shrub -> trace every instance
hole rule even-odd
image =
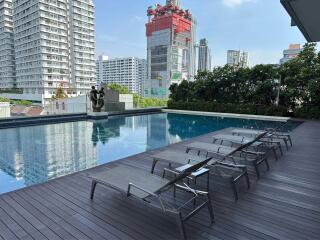
[[[301,107],[303,108],[296,109],[294,112],[294,116],[297,117],[301,118],[316,119],[320,119],[320,107]]]
[[[13,104],[27,106],[31,105],[33,103],[31,101],[23,100],[19,100],[15,101],[11,101]]]
[[[231,104],[229,103],[225,104],[214,102],[203,102],[199,101],[191,102],[178,102],[168,101],[168,108],[172,109],[183,110],[197,111],[214,112],[230,113],[241,114],[264,115],[277,116],[288,116],[287,108],[278,106],[270,106],[247,104]]]

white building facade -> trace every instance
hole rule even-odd
[[[131,93],[135,93],[141,95],[142,93],[142,82],[146,81],[147,75],[147,60],[133,57],[110,59],[105,56],[100,56],[96,63],[97,81],[99,85],[104,84],[110,84],[115,83],[127,87]]]
[[[242,51],[238,50],[228,50],[227,55],[227,63],[230,67],[231,66],[238,68],[245,68],[249,67],[249,53],[247,52]]]
[[[0,3],[0,70],[1,68],[0,75],[0,88],[11,88],[15,87],[15,70],[14,53],[13,30],[13,21],[12,4],[12,0],[1,0]]]
[[[15,76],[16,87],[23,89],[23,96],[35,96],[31,100],[38,99],[43,102],[53,96],[58,88],[62,88],[70,95],[82,95],[89,91],[91,86],[96,84],[95,73],[94,11],[94,6],[92,0],[13,0],[13,35],[15,54]]]
[[[211,71],[211,60],[212,62],[211,50],[208,45],[208,41],[205,39],[201,39],[200,42],[199,47],[198,64],[198,71]]]

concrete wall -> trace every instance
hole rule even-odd
[[[120,102],[125,104],[125,110],[129,110],[133,109],[133,95],[131,94],[120,94],[119,96],[119,100]]]
[[[0,102],[0,118],[9,118],[11,116],[10,109],[10,103],[4,102]]]

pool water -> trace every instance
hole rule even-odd
[[[150,150],[215,131],[229,127],[246,127],[260,129],[268,127],[278,127],[285,131],[292,131],[300,123],[292,122],[286,123],[226,118],[166,113],[125,117],[116,117],[104,120],[94,121],[84,121],[26,127],[5,129],[0,130],[0,194],[47,181],[55,178],[86,169],[105,163]]]

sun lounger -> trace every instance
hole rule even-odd
[[[198,163],[187,168],[179,174],[171,181],[137,168],[121,165],[112,169],[90,176],[92,180],[91,195],[89,196],[93,199],[97,183],[116,190],[124,194],[129,198],[134,198],[140,200],[144,203],[162,210],[166,214],[170,216],[174,216],[178,222],[182,239],[186,239],[185,222],[205,207],[208,208],[210,216],[210,222],[214,223],[214,217],[209,192],[199,191],[191,188],[186,184],[180,182],[194,172],[206,165],[211,159],[206,159],[206,160]],[[173,188],[182,190],[192,194],[192,198],[181,205],[173,207],[172,204],[168,204],[166,200],[163,199],[162,194]],[[193,203],[195,199],[201,199],[202,199],[201,203],[185,215],[181,212],[188,204]],[[154,202],[150,199],[157,200]]]
[[[240,179],[245,178],[247,184],[248,190],[250,187],[250,182],[249,177],[246,166],[242,165],[236,164],[236,162],[230,163],[226,162],[226,159],[231,156],[238,151],[240,151],[246,145],[242,145],[237,147],[231,147],[214,144],[210,143],[200,142],[196,142],[185,145],[187,149],[186,151],[187,153],[193,150],[197,151],[199,156],[201,152],[206,152],[206,157],[211,156],[221,157],[221,160],[217,160],[215,164],[207,166],[205,167],[210,169],[210,173],[214,180],[212,181],[217,181],[222,180],[230,184],[232,188],[234,194],[235,200],[238,200],[238,193],[236,185]]]
[[[247,171],[246,166],[227,163],[218,158],[214,158],[209,161],[205,167],[210,170],[210,175],[214,182],[216,181],[225,183],[230,184],[234,194],[235,199],[238,200],[238,193],[236,185],[238,181],[245,177],[247,184],[248,188],[250,188],[250,184],[248,175]],[[152,156],[154,160],[152,167],[153,170],[156,162],[163,162],[177,165],[182,166],[191,162],[192,163],[203,160],[205,156],[197,156],[182,152],[170,150],[166,150]],[[216,155],[223,159],[224,157],[229,156],[230,153],[236,150],[233,148],[220,146],[218,145],[210,144],[208,145],[200,145],[203,147],[211,147],[210,151],[213,154],[220,149],[220,154]],[[169,171],[165,167],[164,173]],[[195,146],[199,147],[198,145],[192,144],[193,148]],[[206,149],[202,149],[202,151],[207,151]],[[171,169],[174,171],[177,169]],[[206,156],[209,154],[205,154]]]
[[[258,141],[255,141],[255,138],[250,138],[243,136],[237,136],[225,134],[219,134],[213,136],[213,143],[219,143],[222,145],[225,143],[231,143],[231,146],[240,145],[240,146],[246,144],[249,146],[247,147],[252,147],[256,150],[254,151],[250,150],[250,152],[248,149],[239,151],[231,156],[232,160],[237,164],[243,164],[250,167],[253,167],[256,173],[258,179],[260,178],[260,174],[259,167],[262,163],[265,163],[268,171],[270,169],[269,166],[267,155],[265,152],[260,152],[258,151],[259,147],[261,147],[263,143]]]
[[[288,144],[289,141],[291,147],[293,146],[292,139],[291,140],[291,135],[289,133],[279,132],[277,129],[273,128],[267,128],[266,131],[268,131],[274,139],[279,139],[283,140],[286,146],[287,150],[289,149]]]
[[[258,141],[263,143],[264,144],[263,147],[267,149],[265,150],[272,151],[276,160],[278,160],[277,150],[279,150],[282,156],[283,154],[281,143],[278,141],[274,141],[273,139],[269,138],[268,137],[268,131],[255,130],[251,129],[235,129],[231,131],[232,135],[239,136],[252,137],[250,138],[255,137]]]

